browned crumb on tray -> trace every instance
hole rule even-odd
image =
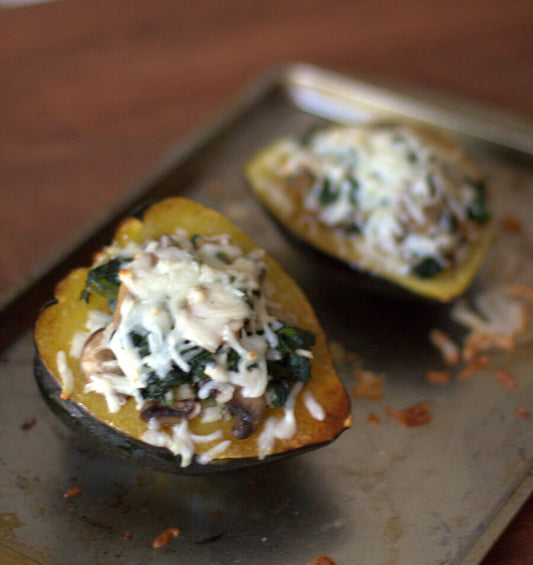
[[[471,361],[479,352],[491,349],[498,349],[509,352],[515,348],[516,344],[516,336],[480,334],[472,334],[471,338],[466,340],[464,351],[464,357],[465,361]]]
[[[523,408],[519,408],[515,410],[515,416],[520,419],[528,420],[531,419],[531,414],[529,410]]]
[[[152,547],[155,549],[160,549],[166,547],[171,540],[178,537],[181,531],[177,528],[170,528],[163,531],[152,543]]]
[[[313,565],[336,565],[336,564],[330,557],[325,555],[321,555],[314,560]]]
[[[124,539],[129,540],[133,539],[133,534],[131,531],[127,530],[128,531],[124,531],[122,536],[123,538]]]
[[[513,375],[508,371],[504,369],[498,370],[496,375],[499,382],[506,388],[510,390],[513,390],[517,388],[517,382]]]
[[[384,394],[384,381],[383,376],[368,370],[356,368],[354,371],[354,376],[356,377],[357,381],[352,390],[352,396],[356,398],[366,398],[376,400],[383,398]]]
[[[83,490],[81,487],[77,486],[78,487],[73,487],[69,489],[65,492],[62,494],[63,498],[69,499],[73,498],[82,494]]]
[[[518,234],[523,232],[523,227],[522,220],[514,214],[508,214],[501,218],[500,225],[505,232]]]
[[[425,380],[431,384],[442,385],[448,384],[450,382],[451,378],[449,371],[441,370],[428,370],[425,374]]]
[[[489,365],[491,358],[487,355],[481,355],[473,360],[467,365],[457,374],[457,379],[462,380],[468,378],[484,369]]]
[[[376,414],[372,412],[372,413],[369,414],[366,419],[367,423],[372,424],[377,424],[381,423],[381,418]]]
[[[401,424],[406,427],[414,427],[424,425],[430,422],[432,418],[429,402],[421,402],[411,406],[403,410],[396,410],[389,407],[387,409],[387,414],[397,420]]]

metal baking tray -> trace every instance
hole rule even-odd
[[[92,563],[297,564],[310,564],[320,555],[328,555],[337,565],[392,564],[478,564],[532,490],[533,424],[514,415],[516,408],[533,409],[533,344],[523,343],[511,353],[494,353],[492,364],[477,376],[443,386],[427,384],[424,373],[442,362],[426,337],[432,326],[458,332],[450,323],[449,307],[402,301],[367,293],[326,273],[287,242],[248,191],[242,173],[243,165],[255,152],[280,135],[303,132],[312,125],[329,120],[345,122],[395,118],[431,124],[457,134],[492,175],[496,213],[512,213],[525,219],[533,212],[533,129],[513,117],[454,99],[352,80],[307,65],[291,65],[262,78],[219,118],[169,154],[155,172],[132,189],[107,220],[35,279],[3,308],[0,317],[2,355],[0,383],[0,557],[1,563],[80,564]],[[46,408],[33,381],[31,323],[39,305],[51,296],[53,283],[75,263],[83,261],[108,238],[116,221],[141,204],[172,194],[187,195],[220,210],[236,222],[283,264],[310,297],[329,339],[340,343],[346,351],[356,352],[360,366],[385,375],[385,394],[381,400],[353,399],[354,425],[330,446],[298,458],[251,469],[204,476],[176,476],[141,470],[92,451],[63,427]],[[402,409],[419,401],[431,402],[433,417],[427,425],[405,429],[387,415],[387,407]],[[181,535],[161,551],[150,546],[161,530],[177,526]],[[505,390],[495,377],[495,368],[511,370],[519,385],[515,391]],[[351,365],[338,367],[349,392],[355,384]],[[478,288],[491,283],[491,269],[484,269],[476,284]],[[61,496],[74,486],[82,488],[78,497]],[[371,425],[366,419],[373,412],[382,422]]]

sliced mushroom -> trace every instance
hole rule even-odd
[[[266,409],[266,400],[264,395],[255,398],[243,396],[240,388],[236,388],[235,392],[232,399],[227,404],[231,412],[235,417],[235,422],[232,431],[233,436],[239,439],[245,439],[251,435],[260,425],[264,417]]]
[[[80,359],[80,368],[87,380],[93,375],[105,373],[119,376],[123,376],[123,373],[112,350],[104,343],[105,328],[101,328],[91,334],[84,345]]]
[[[148,400],[143,405],[140,412],[140,418],[147,423],[151,420],[155,420],[160,424],[170,426],[180,423],[184,419],[190,420],[197,416],[201,410],[201,406],[199,402],[192,400],[184,400],[175,402],[172,406],[167,406],[163,405],[157,400]]]

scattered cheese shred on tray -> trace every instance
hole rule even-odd
[[[424,425],[431,421],[432,417],[430,409],[430,402],[420,402],[409,407],[403,410],[396,410],[389,407],[387,409],[387,414],[397,420],[401,424],[406,427],[414,427]]]
[[[514,350],[517,344],[528,341],[533,338],[529,331],[528,314],[533,306],[533,285],[519,283],[511,285],[499,285],[480,292],[474,296],[472,304],[468,304],[465,300],[458,301],[451,309],[451,319],[468,330],[462,344],[456,344],[447,333],[439,329],[432,329],[429,333],[429,340],[440,352],[445,363],[450,367],[459,363],[461,357],[466,364],[456,375],[456,379],[465,379],[486,368],[490,361],[490,357],[482,352],[496,349],[508,352]],[[450,381],[450,377],[446,371],[429,370],[424,374],[427,381],[434,384],[443,384]],[[501,369],[497,374],[498,380],[508,389],[516,388],[516,380],[507,372]]]
[[[464,341],[463,352],[464,361],[472,361],[478,353],[493,348],[502,349],[508,351],[514,349],[517,337],[527,331],[528,327],[527,314],[527,307],[522,301],[510,295],[510,290],[504,286],[498,286],[475,295],[473,307],[469,307],[464,300],[460,301],[452,308],[451,315],[453,320],[470,330]]]
[[[439,350],[444,361],[448,365],[456,365],[460,360],[460,348],[452,339],[448,334],[441,330],[437,329],[432,329],[429,333],[430,342]]]

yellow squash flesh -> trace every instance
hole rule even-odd
[[[283,159],[279,143],[275,143],[259,153],[246,165],[245,174],[251,188],[264,207],[291,233],[298,239],[329,256],[339,260],[354,269],[354,279],[358,269],[381,278],[418,296],[444,302],[448,302],[464,293],[474,278],[491,243],[493,228],[490,223],[480,226],[480,238],[472,244],[464,260],[455,268],[446,270],[431,278],[422,278],[415,275],[403,275],[387,269],[379,259],[363,258],[350,241],[350,237],[343,234],[341,230],[335,230],[320,222],[311,218],[309,212],[304,209],[301,194],[292,188],[285,177],[276,172],[279,164]],[[433,141],[444,142],[438,138],[433,137]]]
[[[140,439],[148,427],[139,417],[134,400],[130,398],[118,413],[109,413],[104,397],[98,394],[84,391],[84,378],[80,371],[78,359],[69,355],[72,340],[77,332],[83,331],[89,310],[95,309],[108,311],[107,300],[91,294],[88,305],[80,297],[89,268],[80,268],[71,272],[56,288],[56,302],[42,310],[35,325],[35,340],[38,356],[48,372],[62,386],[56,360],[59,350],[67,354],[68,365],[74,376],[74,389],[68,400],[79,404],[95,418],[133,438]],[[298,326],[313,331],[316,335],[316,344],[313,348],[312,378],[303,389],[309,389],[327,413],[323,422],[312,418],[299,395],[295,409],[297,432],[291,439],[276,440],[273,455],[329,442],[350,425],[351,420],[348,397],[335,371],[327,346],[326,339],[311,307],[296,284],[271,257],[264,258],[268,267],[267,276],[275,290],[273,300],[281,305],[282,309],[295,315]],[[185,229],[191,236],[195,234],[207,236],[219,234],[229,234],[235,243],[246,253],[257,248],[251,239],[220,214],[193,201],[182,198],[174,198],[153,205],[144,214],[143,221],[131,217],[121,223],[114,240],[124,247],[129,241],[141,242],[174,233],[177,228]],[[257,438],[263,428],[263,424],[249,439],[237,440],[231,434],[232,420],[204,423],[197,417],[190,422],[190,430],[198,434],[208,434],[221,428],[224,436],[215,442],[196,444],[196,454],[204,453],[220,441],[228,438],[233,443],[217,458],[222,460],[258,457]],[[284,413],[283,408],[267,409],[267,418],[272,416],[281,417]]]

